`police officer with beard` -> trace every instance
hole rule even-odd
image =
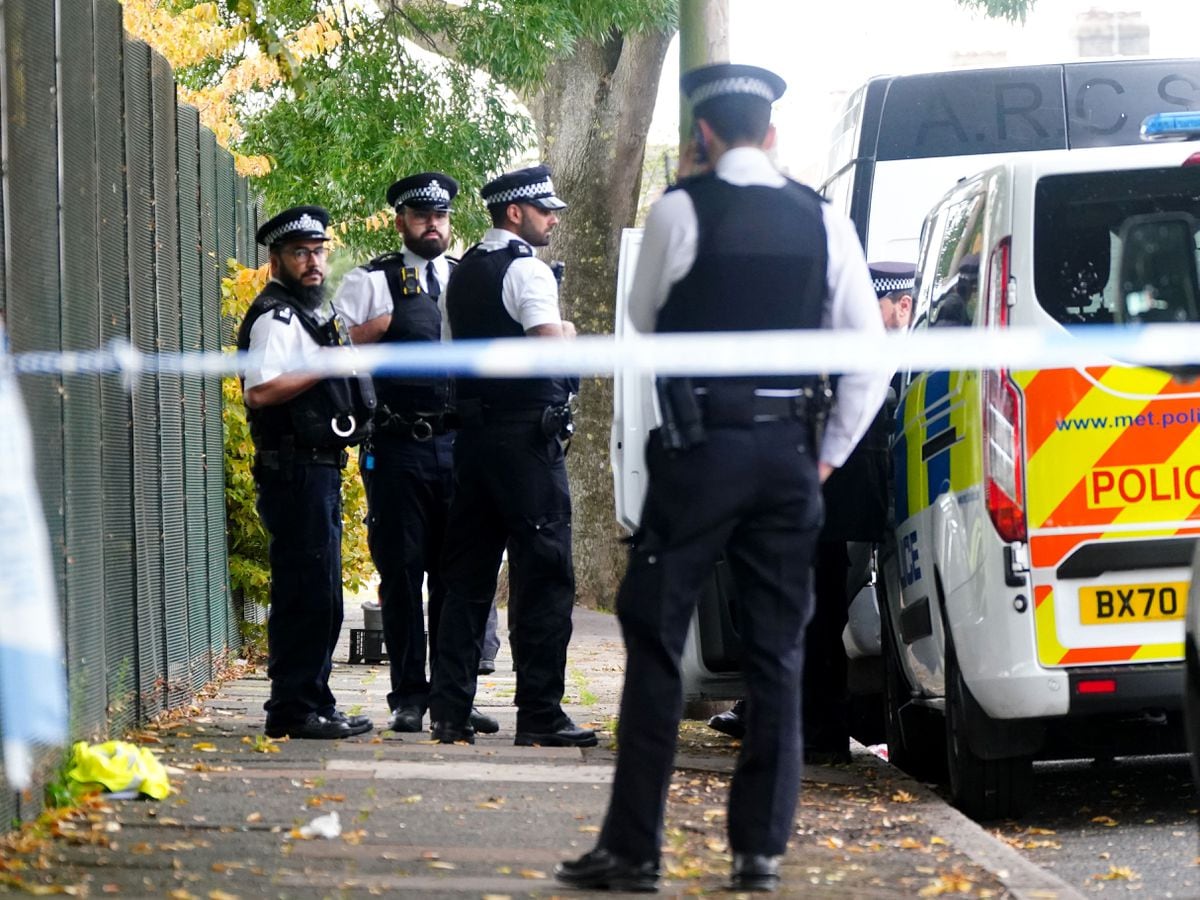
[[[456,384],[460,427],[454,453],[454,489],[443,563],[447,586],[430,707],[434,738],[443,743],[475,740],[468,718],[476,688],[476,671],[484,625],[496,588],[498,568],[507,542],[510,569],[510,633],[516,670],[516,745],[593,746],[595,733],[575,725],[561,708],[575,584],[571,551],[571,510],[563,443],[570,431],[569,396],[578,381],[554,378],[500,379],[460,378]],[[481,189],[494,226],[469,250],[450,278],[446,307],[452,339],[573,337],[575,328],[560,316],[557,281],[550,267],[535,256],[533,247],[546,245],[565,203],[556,196],[548,168],[536,166],[505,174]]]
[[[328,213],[318,206],[300,206],[283,211],[260,227],[256,240],[269,247],[270,281],[249,308],[238,334],[238,349],[251,353],[242,385],[255,452],[254,472],[260,517],[269,536],[270,606],[267,627],[271,689],[265,727],[267,736],[318,739],[345,738],[371,730],[372,722],[363,716],[348,716],[337,709],[328,682],[343,616],[341,568],[341,470],[347,460],[345,448],[369,435],[374,398],[369,378],[328,378],[299,370],[350,341],[343,322],[324,302]]]
[[[430,669],[435,668],[438,627],[445,590],[439,561],[452,489],[452,454],[454,437],[447,420],[451,399],[449,376],[378,377],[375,381],[378,403],[373,436],[360,459],[369,508],[368,529],[370,551],[380,578],[383,631],[390,661],[389,728],[400,733],[420,732],[428,700],[423,583],[428,572]],[[396,212],[395,225],[403,240],[403,248],[346,273],[333,304],[348,322],[354,343],[440,342],[442,335],[441,297],[454,263],[446,254],[450,236],[451,204],[458,191],[457,181],[441,172],[424,172],[398,180],[388,189],[387,200]],[[472,709],[471,724],[478,732],[493,733],[500,727],[495,720]],[[493,660],[498,646],[493,608],[486,645]]]
[[[680,660],[699,593],[723,553],[737,584],[747,703],[746,734],[730,787],[728,826],[734,891],[775,890],[780,860],[792,831],[801,773],[800,691],[805,626],[812,612],[812,556],[822,518],[820,482],[845,460],[885,396],[886,377],[847,374],[838,381],[837,400],[821,438],[817,428],[827,408],[820,380],[809,375],[679,379],[661,386],[664,427],[654,431],[647,447],[648,493],[616,607],[628,653],[618,731],[619,752],[609,808],[595,850],[555,868],[558,881],[577,888],[651,891],[657,888],[665,806],[682,708]],[[832,327],[878,332],[882,327],[854,227],[811,190],[778,174],[765,152],[774,143],[769,110],[786,86],[776,74],[754,66],[720,64],[687,72],[682,78],[713,171],[684,181],[655,204],[648,217],[629,302],[630,321],[640,330],[664,332],[759,331]]]

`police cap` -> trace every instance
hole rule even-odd
[[[567,204],[556,196],[550,170],[546,165],[539,165],[506,173],[484,185],[481,191],[481,196],[488,207],[499,206],[514,202],[529,203],[545,210],[558,210],[566,208]]]
[[[458,181],[441,172],[425,172],[406,177],[393,183],[387,191],[387,202],[398,212],[401,206],[407,206],[411,208],[447,211],[451,210],[451,204],[459,189]]]
[[[888,261],[869,264],[870,275],[878,298],[883,298],[886,294],[898,291],[909,292],[913,291],[915,280],[915,267],[912,263]]]
[[[681,76],[681,89],[697,112],[708,101],[721,97],[733,97],[764,101],[769,105],[782,96],[786,89],[786,82],[778,75],[762,67],[741,64],[717,63],[690,70]]]
[[[258,243],[271,247],[285,242],[301,240],[329,240],[325,232],[329,222],[329,212],[320,206],[306,205],[289,208],[279,213],[260,226],[257,231],[256,236]]]

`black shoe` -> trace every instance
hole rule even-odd
[[[360,733],[352,730],[348,723],[334,718],[325,717],[314,712],[307,715],[303,722],[286,724],[267,724],[265,730],[269,738],[321,739],[328,740],[348,738]]]
[[[487,734],[493,734],[499,731],[499,722],[494,718],[482,713],[478,709],[473,707],[469,717],[469,723],[471,727],[476,733]]]
[[[746,854],[734,853],[730,888],[736,892],[774,892],[780,884],[779,868],[780,857],[755,854]]]
[[[745,700],[738,700],[731,709],[713,716],[708,721],[708,726],[721,733],[736,739],[744,738],[745,732],[744,712]]]
[[[477,670],[478,674],[485,675],[493,674],[496,670],[495,659],[481,658],[478,665]]]
[[[464,742],[470,744],[475,744],[475,730],[469,725],[463,726],[455,726],[448,723],[436,723],[431,723],[431,736],[434,741],[444,744],[450,744]]]
[[[597,746],[598,740],[593,730],[581,728],[568,719],[565,723],[556,730],[551,732],[518,732],[513,743],[517,746],[547,746],[588,747]]]
[[[809,765],[820,765],[824,766],[849,764],[852,760],[851,754],[848,748],[838,749],[828,749],[805,746],[804,751],[804,762]]]
[[[327,717],[335,721],[339,721],[347,725],[355,735],[370,731],[373,727],[373,722],[369,717],[361,715],[349,715],[340,710],[335,708],[333,712]]]
[[[419,706],[413,705],[404,705],[393,711],[389,726],[390,730],[401,733],[414,733],[422,731],[423,712]]]
[[[659,869],[656,863],[649,861],[636,863],[614,855],[602,848],[596,848],[578,859],[560,862],[554,869],[554,877],[562,884],[576,888],[636,892],[656,892],[658,888]]]

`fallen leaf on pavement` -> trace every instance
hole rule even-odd
[[[1093,823],[1103,825],[1107,827],[1116,827],[1119,823],[1114,819],[1105,815],[1101,815],[1095,817],[1090,820]]]
[[[1110,866],[1109,871],[1103,874],[1095,874],[1090,877],[1094,880],[1107,881],[1132,881],[1140,879],[1140,876],[1129,867],[1114,866]]]
[[[844,842],[842,839],[835,836],[827,836],[821,843],[831,849],[842,849],[844,846]]]
[[[911,837],[905,837],[900,840],[898,846],[902,849],[924,849],[925,845],[921,842]]]
[[[443,870],[453,870],[458,869],[456,865],[449,862],[438,860],[429,861],[429,868]]]
[[[252,824],[262,821],[263,817],[261,812],[253,812],[246,816],[245,821]]]
[[[201,752],[215,752],[218,748],[210,742],[199,742],[192,745],[192,749]]]
[[[915,803],[917,798],[909,792],[900,789],[891,796],[891,801],[897,803]]]
[[[208,900],[240,900],[239,895],[231,894],[218,889],[214,889],[207,894]]]
[[[975,883],[959,872],[942,873],[935,881],[918,891],[918,896],[925,897],[941,896],[947,894],[971,894]]]
[[[583,833],[599,833],[600,829],[600,826],[588,824],[579,826],[578,830]]]
[[[170,891],[167,896],[169,900],[200,900],[197,896],[181,888]]]
[[[538,870],[528,869],[521,869],[518,874],[523,878],[532,880],[541,879],[546,879],[547,877],[546,873]]]

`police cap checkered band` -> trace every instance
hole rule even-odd
[[[405,205],[412,207],[448,210],[459,189],[457,181],[449,176],[438,172],[426,172],[404,178],[393,183],[388,189],[387,196],[389,204],[398,210],[400,206]]]
[[[870,274],[877,297],[881,298],[887,294],[898,291],[911,291],[915,283],[915,267],[912,263],[900,262],[879,262],[869,264]]]
[[[680,85],[694,108],[714,98],[731,96],[760,99],[772,104],[787,90],[784,80],[769,70],[756,66],[722,63],[693,69],[682,76]]]
[[[288,239],[297,240],[327,240],[326,230],[329,220],[329,214],[324,208],[317,206],[300,206],[287,209],[273,217],[258,228],[256,238],[259,243],[269,247]]]
[[[548,167],[544,166],[536,166],[504,174],[485,185],[481,191],[481,196],[488,207],[517,202],[528,202],[544,209],[552,210],[563,209],[568,205],[557,197]]]

